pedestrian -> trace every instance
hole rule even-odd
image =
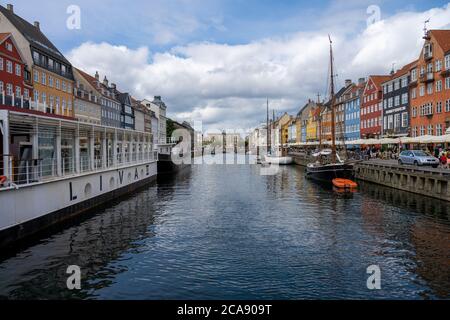
[[[446,153],[442,153],[441,157],[440,158],[441,167],[445,169],[448,169],[448,160],[447,155]]]

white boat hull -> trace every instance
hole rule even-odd
[[[83,213],[93,208],[133,191],[144,184],[157,178],[157,161],[150,161],[145,163],[116,168],[107,169],[103,171],[70,176],[59,180],[49,181],[21,187],[17,189],[12,188],[0,192],[0,248],[5,247],[16,241],[34,234],[50,226]]]
[[[286,165],[290,165],[294,163],[294,161],[292,157],[282,157],[270,156],[266,156],[265,159],[266,162],[270,164]]]

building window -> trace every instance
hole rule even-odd
[[[401,115],[399,114],[395,114],[394,119],[394,128],[399,128],[401,124]]]
[[[40,95],[38,90],[34,90],[34,100],[35,102],[39,102],[39,99]]]
[[[406,77],[401,80],[402,86],[402,88],[404,88],[408,86],[408,78]]]
[[[22,73],[21,69],[21,65],[17,64],[16,65],[16,76],[17,76],[21,77]]]
[[[59,91],[60,87],[60,81],[61,80],[57,79],[55,81],[56,90],[57,88]]]
[[[432,95],[433,93],[433,83],[432,85],[431,83],[427,85],[427,93],[428,95]]]
[[[436,60],[436,61],[435,65],[436,63],[435,69],[436,67],[436,72],[440,72],[442,69],[442,60]]]
[[[42,95],[42,103],[46,104],[47,102],[47,97],[45,92],[43,92]]]
[[[24,89],[24,99],[29,100],[29,90],[28,89]]]
[[[445,69],[448,70],[450,69],[450,54],[449,54],[445,56]]]
[[[428,125],[427,132],[428,135],[433,135],[433,130],[434,132],[433,128],[433,125]]]
[[[445,88],[446,90],[450,89],[450,77],[447,77],[445,80]]]
[[[44,72],[42,72],[41,80],[41,84],[44,85],[46,85],[47,79],[46,73]]]
[[[416,88],[413,88],[411,92],[411,97],[412,99],[416,99],[417,97],[417,92]]]
[[[446,103],[445,112],[450,112],[450,100],[446,100]]]
[[[21,95],[21,88],[18,86],[16,86],[15,95],[17,98],[21,97],[22,93]]]
[[[7,42],[6,43],[6,47],[8,51],[12,52],[13,51],[13,47],[11,43]]]
[[[401,116],[402,120],[401,119],[402,123],[402,128],[407,128],[408,126],[408,114],[407,112],[403,112]]]
[[[6,95],[11,96],[13,95],[13,88],[12,84],[7,84],[6,89]]]
[[[436,92],[441,92],[442,90],[442,80],[438,80],[437,82],[436,80]]]
[[[442,113],[442,102],[437,102],[436,105],[436,113]]]
[[[67,88],[66,87],[66,82],[64,81],[62,81],[62,91],[64,91],[65,92]]]
[[[425,87],[426,86],[422,85],[420,87],[420,92],[419,93],[420,97],[423,97],[425,94]]]
[[[395,99],[395,105],[396,107],[400,105],[400,96],[396,96]]]
[[[34,81],[35,83],[39,83],[39,72],[35,70],[34,71]]]
[[[13,66],[12,62],[7,60],[6,65],[6,69],[8,73],[12,74],[13,72]]]
[[[51,75],[50,77],[49,75],[48,80],[49,87],[53,87],[54,83],[54,79]]]
[[[425,126],[421,126],[420,129],[420,136],[424,136],[425,134]]]
[[[402,95],[402,104],[407,104],[408,102],[408,93],[406,93]]]
[[[417,69],[413,69],[411,72],[411,80],[412,82],[417,81]]]
[[[0,57],[0,71],[3,71],[4,69],[4,59]]]
[[[437,124],[436,127],[436,135],[438,136],[442,136],[443,134],[442,126],[441,124]]]

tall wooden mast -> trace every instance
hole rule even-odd
[[[334,76],[335,78],[334,71],[334,63],[332,41],[331,36],[329,36],[330,46],[330,63],[331,79],[330,83],[331,105],[331,110],[332,116],[331,114],[332,119],[331,123],[332,143],[332,159],[333,163],[336,163],[336,124],[335,99]]]
[[[269,154],[271,149],[271,141],[270,143],[271,131],[269,125],[270,121],[269,116],[269,100],[267,97],[267,154]]]

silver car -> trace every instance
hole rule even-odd
[[[408,165],[423,166],[433,166],[431,167],[436,168],[438,167],[440,163],[439,159],[436,158],[428,154],[423,151],[418,150],[412,150],[410,151],[404,151],[400,154],[398,162],[400,166],[404,164]]]

